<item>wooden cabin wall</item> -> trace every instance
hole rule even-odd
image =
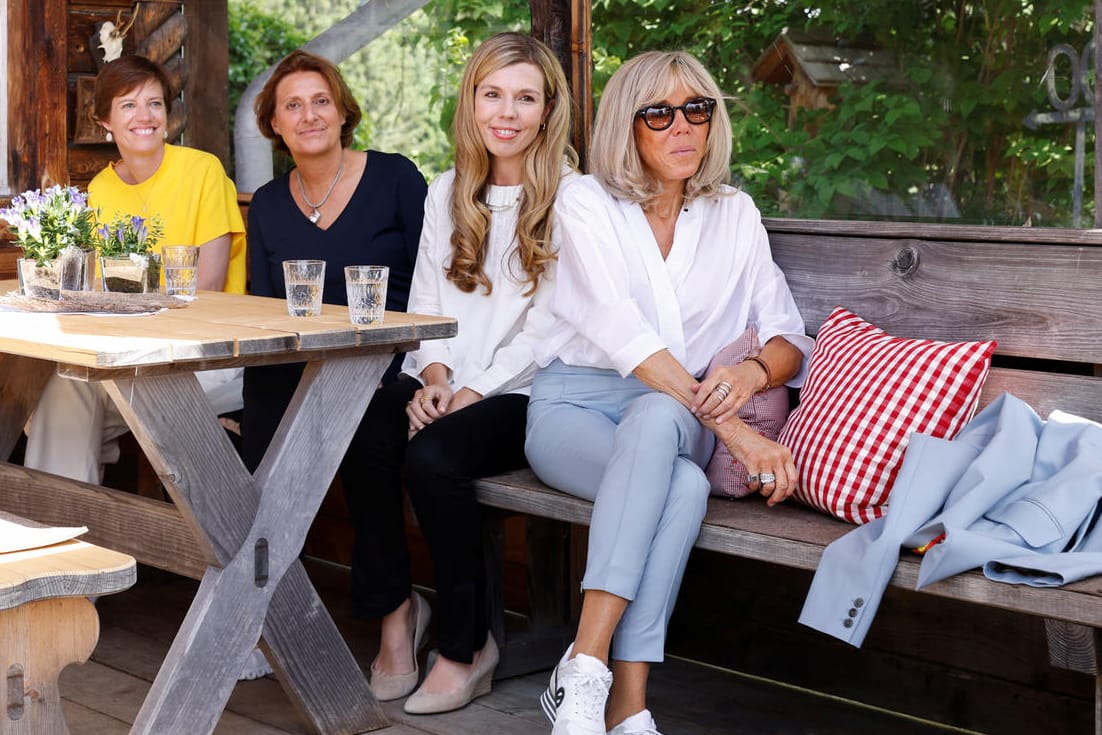
[[[132,17],[134,22],[124,41],[124,54],[142,54],[164,65],[177,93],[169,123],[170,140],[212,152],[228,166],[229,152],[228,67],[228,13],[226,0],[139,0],[99,0],[93,3],[69,0],[67,34],[66,112],[68,129],[70,183],[84,187],[98,171],[118,156],[114,146],[103,141],[102,129],[90,120],[91,95],[95,76],[102,64],[102,54],[96,33],[105,21],[115,22],[119,12],[123,12],[123,22]]]
[[[141,53],[163,64],[178,91],[170,124],[170,140],[212,152],[228,166],[229,154],[228,61],[228,0],[36,0],[35,2],[8,2],[9,176],[13,193],[58,183],[85,187],[95,174],[118,156],[114,146],[103,141],[102,129],[88,118],[94,79],[103,59],[97,34],[104,21],[134,21],[124,41],[123,54]],[[17,249],[0,245],[0,278],[13,278]],[[11,242],[5,228],[2,241]]]

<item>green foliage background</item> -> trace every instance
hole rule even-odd
[[[1043,78],[1048,50],[1062,42],[1081,52],[1093,32],[1093,3],[1083,0],[592,0],[595,96],[622,61],[646,49],[687,49],[703,60],[725,92],[734,127],[733,176],[767,215],[838,218],[917,218],[993,224],[1072,226],[1073,125],[1050,125],[1029,131],[1022,121],[1032,111],[1051,111]],[[500,30],[528,30],[530,8],[525,0],[435,0],[340,65],[363,107],[366,118],[358,133],[358,144],[408,154],[430,179],[451,165],[447,131],[454,108],[454,92],[465,61],[480,40]],[[831,110],[800,111],[794,126],[788,126],[787,96],[779,86],[756,84],[749,77],[754,62],[784,28],[828,31],[842,41],[874,43],[895,63],[899,73],[881,82],[842,85]],[[231,86],[237,89],[291,48],[354,11],[361,0],[231,0]],[[1083,226],[1094,217],[1090,191],[1084,192]],[[1068,94],[1067,64],[1058,73],[1060,94]],[[1093,166],[1088,133],[1087,182]]]

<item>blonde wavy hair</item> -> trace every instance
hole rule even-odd
[[[476,88],[486,77],[505,67],[523,63],[532,64],[539,68],[544,79],[545,119],[541,130],[523,156],[523,192],[520,199],[516,235],[518,245],[515,256],[529,286],[526,295],[535,291],[540,277],[555,257],[551,244],[552,210],[564,163],[576,168],[577,157],[568,141],[571,123],[571,98],[563,70],[551,50],[536,38],[510,31],[492,36],[480,45],[467,65],[460,87],[453,129],[456,150],[454,182],[451,197],[452,235],[452,258],[446,276],[462,291],[471,292],[481,285],[488,295],[494,287],[485,272],[486,245],[492,213],[483,200],[490,182],[490,158],[474,116]]]
[[[659,195],[659,185],[647,174],[640,156],[635,134],[636,112],[646,106],[669,98],[681,85],[694,96],[710,97],[717,101],[709,126],[705,154],[697,171],[686,183],[685,200],[718,195],[721,186],[730,182],[730,159],[732,147],[732,129],[721,91],[709,73],[697,59],[683,51],[662,52],[650,51],[626,61],[609,79],[600,101],[591,142],[589,160],[590,170],[610,193],[619,198],[646,206]]]

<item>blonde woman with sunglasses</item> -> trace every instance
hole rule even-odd
[[[737,414],[750,395],[772,385],[799,385],[811,345],[783,275],[772,261],[766,235],[752,199],[728,185],[732,130],[718,87],[698,61],[684,52],[648,52],[627,62],[611,78],[600,101],[590,153],[592,173],[563,190],[555,207],[563,239],[551,308],[556,320],[536,355],[541,366],[531,391],[526,452],[534,472],[551,486],[594,501],[581,616],[575,640],[556,668],[541,702],[556,735],[658,735],[645,699],[649,666],[663,660],[666,629],[688,557],[704,516],[710,486],[703,470],[717,439],[756,477],[755,488],[772,504],[784,500],[795,489],[796,471],[788,450],[750,429]],[[712,357],[751,327],[755,328],[764,347],[754,359],[707,373]]]

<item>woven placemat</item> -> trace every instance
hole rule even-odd
[[[0,310],[9,311],[44,313],[65,313],[140,314],[152,313],[165,309],[184,308],[189,304],[186,300],[158,293],[137,294],[113,292],[64,291],[60,300],[37,298],[30,297],[13,292],[0,296]]]

